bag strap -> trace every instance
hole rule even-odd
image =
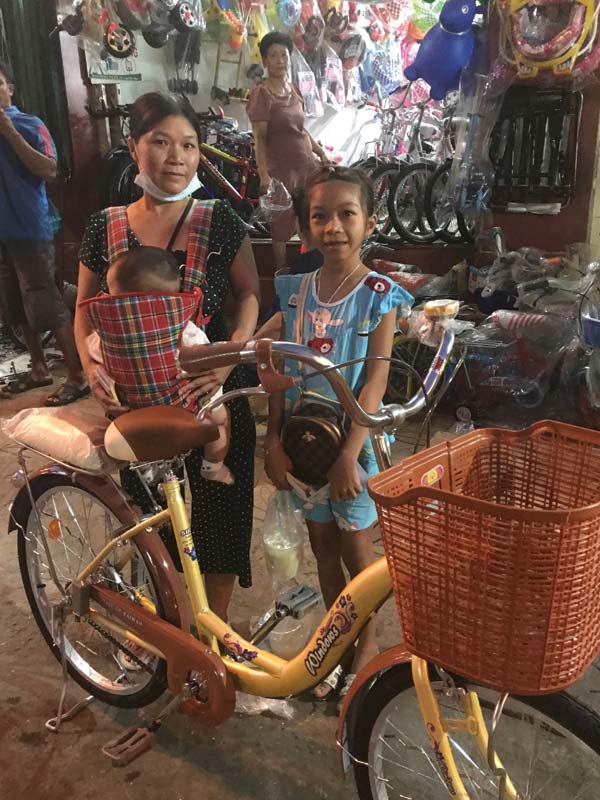
[[[107,255],[109,265],[113,262],[117,256],[129,250],[129,242],[127,208],[126,206],[114,206],[106,208]]]
[[[304,314],[310,283],[313,277],[313,273],[307,273],[302,279],[299,289],[295,325],[295,336],[297,344],[303,344],[304,320]]]
[[[176,224],[170,239],[166,247],[166,251],[171,251],[179,233],[187,217],[190,210],[194,203],[193,197],[190,197],[181,215]]]

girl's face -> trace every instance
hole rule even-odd
[[[267,54],[263,60],[263,64],[267,71],[270,77],[285,77],[288,72],[290,61],[290,55],[288,49],[284,45],[278,44],[273,44],[268,49]]]
[[[12,97],[14,89],[13,85],[8,80],[4,74],[0,71],[0,108],[8,108],[12,103]]]
[[[176,195],[186,188],[196,173],[199,161],[199,144],[197,134],[188,120],[182,116],[168,116],[158,123],[152,130],[141,136],[137,142],[130,138],[129,143],[130,151],[140,170],[146,173],[160,190],[171,195]]]
[[[311,237],[315,246],[324,254],[326,262],[340,262],[356,258],[365,239],[373,232],[376,221],[376,215],[368,217],[362,202],[360,187],[344,181],[333,180],[315,185],[311,191],[309,201],[309,220]]]

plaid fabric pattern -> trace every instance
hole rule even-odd
[[[116,384],[120,399],[132,409],[153,405],[168,404],[185,406],[178,393],[188,380],[178,380],[177,351],[181,334],[186,324],[195,317],[202,302],[202,292],[197,288],[193,293],[163,294],[148,293],[135,295],[101,295],[84,302],[89,321],[101,338],[104,365]],[[191,412],[196,407],[188,407]]]
[[[122,252],[126,252],[129,248],[128,229],[129,230],[126,206],[106,208],[107,242],[107,254],[109,266]]]
[[[204,279],[213,212],[216,200],[202,202],[197,202],[191,217],[187,246],[186,266],[181,285],[181,292],[193,292],[196,287],[202,285]],[[107,255],[109,264],[118,256],[129,249],[129,230],[126,206],[110,207],[106,209],[107,239]]]

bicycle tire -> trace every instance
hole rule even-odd
[[[116,659],[118,647],[83,620],[78,623],[71,613],[65,623],[65,647],[68,673],[85,691],[110,705],[122,708],[139,708],[156,700],[166,690],[166,661],[153,656],[146,670],[124,670]],[[98,551],[87,540],[82,528],[84,518],[77,519],[76,510],[81,500],[86,511],[90,538],[93,533],[95,546],[104,541],[100,531],[102,516],[105,521],[104,540],[126,520],[120,520],[92,491],[74,485],[61,475],[44,474],[32,479],[30,484],[33,498],[43,520],[47,518],[49,508],[58,520],[58,538],[46,537],[61,581],[67,584],[76,576],[78,569]],[[22,581],[34,619],[54,656],[61,662],[61,652],[52,634],[52,605],[60,596],[46,565],[47,575],[45,579],[42,554],[43,546],[37,529],[36,516],[28,499],[20,514],[21,518],[15,520],[18,531],[18,559]],[[135,575],[128,587],[139,593],[148,592],[158,615],[164,618],[158,592],[144,559],[144,554],[132,540],[132,556],[121,569],[129,568]],[[119,585],[106,569],[100,569],[102,584],[105,588]],[[75,562],[70,575],[65,574],[71,557]],[[60,559],[60,547],[64,549],[65,559]],[[58,495],[68,491],[68,500]],[[137,676],[142,682],[140,686],[133,681]],[[117,528],[105,528],[109,521]],[[97,516],[91,517],[95,505]],[[104,657],[107,665],[99,666]],[[88,648],[91,636],[94,646]],[[99,670],[110,670],[107,676]],[[118,555],[122,560],[123,552],[121,548]],[[68,544],[63,541],[69,536]]]
[[[425,188],[424,205],[425,213],[432,229],[436,231],[438,238],[448,243],[455,243],[462,242],[469,243],[473,242],[472,232],[469,228],[464,217],[460,212],[456,211],[447,219],[440,219],[441,212],[440,203],[438,199],[446,195],[444,184],[447,184],[452,163],[452,159],[447,159],[444,163],[438,166],[430,177]]]
[[[400,242],[400,237],[395,233],[393,224],[389,216],[389,194],[393,179],[400,168],[401,170],[401,165],[397,163],[391,164],[381,164],[370,172],[369,176],[373,186],[374,197],[375,201],[375,212],[378,216],[377,223],[377,234],[380,241],[387,244],[396,244]]]
[[[403,166],[392,182],[389,192],[388,207],[390,218],[399,236],[414,244],[428,244],[433,242],[437,237],[436,231],[431,229],[424,210],[424,195],[427,182],[434,169],[433,165],[426,162],[419,162],[408,166]]]
[[[129,154],[124,153],[110,158],[103,196],[104,207],[128,205],[141,197],[142,191],[134,182],[139,170],[136,163]]]
[[[528,792],[518,796],[522,800],[542,797],[546,800],[595,800],[600,778],[600,718],[589,708],[563,692],[555,695],[508,698],[495,738],[495,749],[518,791],[527,779]],[[418,706],[410,664],[403,664],[384,673],[364,698],[357,715],[351,743],[354,759],[354,774],[360,800],[385,800],[392,797],[409,797],[421,800],[448,800],[449,791],[434,764],[436,760]],[[493,779],[472,738],[465,749],[465,737],[451,733],[452,747],[461,776],[471,800],[490,800],[498,797],[497,779]],[[528,732],[538,734],[537,744],[542,748],[548,742],[555,748],[543,753],[547,759],[542,763],[533,760],[527,772],[519,771],[515,753],[527,763],[532,755],[524,739],[511,740],[510,736],[519,724],[529,725]],[[490,711],[498,695],[487,689],[457,680],[457,685],[477,690],[487,726],[490,731]],[[571,755],[573,775],[558,774],[562,756],[567,749]],[[402,728],[388,721],[394,713],[402,717]],[[589,766],[589,790],[584,794],[579,793],[587,786],[584,764]],[[430,666],[432,684],[437,679]],[[537,794],[542,780],[544,794]],[[506,737],[500,738],[500,731],[506,731]],[[391,777],[395,768],[399,777]],[[450,702],[443,696],[442,703]],[[486,767],[482,777],[480,769]]]

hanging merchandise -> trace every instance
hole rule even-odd
[[[366,55],[367,47],[364,37],[361,33],[354,33],[347,37],[343,42],[339,50],[339,55],[344,71],[354,70],[362,64]]]
[[[595,0],[583,0],[562,5],[557,9],[556,3],[548,0],[538,0],[533,7],[525,0],[497,0],[497,6],[500,23],[500,51],[507,62],[516,66],[518,76],[522,78],[534,78],[540,73],[550,73],[556,78],[586,75],[600,64],[600,44],[597,40],[598,9]]]
[[[444,0],[433,0],[433,3],[428,0],[412,0],[413,12],[411,16],[411,36],[415,39],[419,40],[424,38],[425,34],[437,23],[444,4]]]
[[[294,85],[303,99],[305,116],[308,118],[318,118],[322,116],[324,112],[322,103],[319,96],[315,76],[307,62],[298,50],[294,49],[291,55],[290,61],[292,78]]]
[[[259,48],[259,44],[263,37],[269,32],[270,28],[264,6],[259,3],[248,3],[243,7],[247,10],[243,16],[246,33],[246,43],[248,50],[248,58],[252,64],[262,64],[262,59]]]
[[[471,58],[475,42],[475,36],[472,26],[476,10],[476,0],[447,0],[442,9],[439,21],[426,35],[421,44],[414,63],[404,69],[404,75],[410,82],[422,78],[431,86],[431,98],[442,101],[448,92],[458,88],[461,73]]]
[[[206,34],[211,40],[222,43],[226,43],[231,50],[235,52],[239,51],[243,43],[246,31],[239,12],[230,0],[210,0],[204,8],[204,17],[206,25]]]
[[[295,26],[300,19],[302,7],[300,0],[278,0],[274,6],[276,11],[277,19],[285,28],[290,28]]]
[[[403,73],[401,56],[400,43],[394,39],[390,39],[385,43],[384,47],[375,51],[371,60],[371,70],[373,79],[379,86],[382,95],[387,96],[395,91],[401,83],[403,78]]]
[[[317,52],[307,59],[313,68],[320,98],[323,104],[330,105],[337,110],[341,110],[345,104],[345,93],[343,69],[341,60],[330,45],[323,43]]]
[[[316,52],[323,43],[325,27],[325,23],[316,0],[303,0],[300,18],[294,29],[293,36],[294,42],[299,51],[304,55],[308,55]]]
[[[115,8],[121,22],[131,31],[139,30],[143,30],[150,27],[152,23],[152,17],[150,11],[151,0],[116,0]]]

